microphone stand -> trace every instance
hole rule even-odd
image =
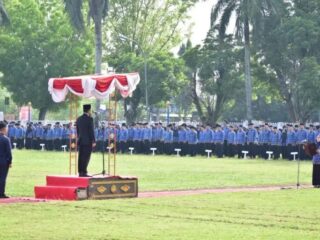
[[[301,150],[301,146],[303,149],[303,144],[307,142],[307,140],[303,140],[303,142],[302,140],[298,146],[298,162],[297,177],[297,189],[299,189],[300,185],[300,160]]]
[[[106,145],[105,138],[105,131],[106,129],[104,127],[100,129],[104,130],[103,131],[103,139],[102,143],[101,150],[100,149],[102,156],[102,171],[99,173],[92,175],[95,176],[101,175],[105,176],[106,175],[105,164],[105,143]],[[100,123],[98,114],[100,113],[94,112],[96,115],[97,118],[98,116],[98,121],[96,122]],[[98,133],[99,135],[99,131],[98,129]]]

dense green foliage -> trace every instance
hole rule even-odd
[[[39,118],[43,119],[47,110],[54,110],[59,106],[53,103],[48,91],[48,81],[49,77],[67,76],[87,73],[91,66],[91,61],[92,51],[90,47],[90,42],[83,37],[74,34],[63,11],[63,7],[62,3],[49,1],[23,0],[15,0],[11,1],[6,1],[6,6],[11,18],[11,27],[0,29],[0,69],[4,76],[1,81],[2,85],[8,89],[12,94],[13,99],[19,106],[31,102],[33,107],[40,110],[40,114]]]
[[[50,1],[42,0],[0,0],[0,25],[9,25],[0,29],[0,70],[4,75],[0,82],[11,94],[14,101],[18,106],[31,102],[40,112],[42,118],[47,110],[55,110],[57,106],[53,104],[46,90],[48,77],[73,75],[81,73],[92,73],[92,66],[95,61],[96,73],[101,73],[101,61],[106,62],[118,72],[140,72],[141,82],[132,97],[124,101],[123,108],[127,122],[146,119],[146,104],[155,114],[165,107],[168,100],[176,112],[197,115],[202,122],[213,124],[224,119],[235,121],[250,119],[273,121],[317,121],[320,107],[318,88],[320,81],[320,53],[319,49],[320,35],[320,5],[318,0],[301,1],[249,0],[219,0],[213,7],[210,21],[211,27],[202,46],[192,46],[191,41],[182,45],[177,56],[172,51],[183,39],[181,27],[188,18],[188,11],[195,5],[196,0],[180,1],[176,0],[156,1],[152,0],[144,1],[136,0],[132,1],[104,0],[95,1],[59,0]],[[233,22],[231,16],[235,16],[234,34],[229,35],[228,26]],[[72,25],[81,32],[73,32],[64,11],[68,12]],[[93,20],[94,25],[85,26],[85,18]],[[92,37],[91,31],[94,26],[95,48],[92,40],[85,40]],[[94,62],[92,53],[94,48],[96,52]],[[24,88],[15,88],[23,84]],[[144,70],[146,64],[147,78]]]

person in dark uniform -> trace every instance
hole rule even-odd
[[[7,126],[6,122],[1,121],[0,124],[0,198],[7,198],[9,197],[5,195],[5,190],[6,180],[8,173],[10,167],[11,169],[12,163],[11,144],[9,138],[5,135],[7,135]]]
[[[91,116],[91,105],[87,104],[83,106],[83,115],[78,118],[76,122],[77,133],[78,139],[79,154],[78,159],[78,168],[79,176],[82,177],[90,177],[87,173],[87,167],[89,163],[92,150],[95,147],[96,143],[94,133],[94,128],[93,119]]]
[[[312,184],[314,187],[319,188],[320,188],[320,133],[316,138],[316,154],[312,156],[314,157],[312,159],[313,165]]]

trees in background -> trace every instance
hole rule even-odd
[[[118,72],[139,72],[142,79],[132,98],[124,100],[125,117],[129,123],[140,119],[146,119],[146,106],[155,110],[166,107],[168,101],[182,112],[189,113],[195,110],[202,122],[213,123],[226,119],[234,121],[254,119],[272,121],[300,121],[317,120],[320,106],[318,90],[320,82],[320,2],[316,0],[303,1],[249,0],[218,0],[212,11],[211,26],[203,45],[193,47],[190,41],[181,46],[178,56],[172,53],[172,49],[180,43],[183,38],[180,32],[180,27],[188,18],[188,11],[197,0],[178,1],[172,0],[121,1],[117,0],[63,0],[0,0],[0,26],[9,23],[8,13],[12,23],[5,28],[0,28],[0,70],[4,75],[1,80],[1,84],[12,93],[12,98],[19,106],[31,101],[34,107],[40,110],[40,119],[44,118],[46,111],[58,109],[47,92],[47,82],[50,77],[86,74],[92,71],[93,42],[94,36],[96,41],[96,73],[101,73],[101,60],[106,61]],[[236,18],[235,34],[229,35],[226,30],[233,14]],[[84,23],[86,17],[93,19],[94,23],[95,35],[91,35]],[[68,21],[68,16],[63,12],[65,8],[73,24],[81,32],[74,32]],[[106,39],[109,44],[102,45],[102,38]],[[145,65],[148,73],[145,79]]]
[[[193,102],[202,122],[210,124],[216,123],[222,115],[226,108],[228,103],[234,98],[241,86],[241,76],[239,72],[239,51],[233,47],[234,42],[232,36],[226,34],[223,39],[218,36],[218,31],[215,29],[209,32],[203,47],[198,46],[194,47],[186,47],[185,52],[182,57],[185,61],[187,68],[187,74],[190,84]]]
[[[9,16],[6,10],[4,5],[3,0],[0,0],[0,26],[3,25],[8,25],[10,22]]]
[[[48,91],[48,81],[49,77],[67,76],[87,73],[92,66],[91,61],[92,52],[90,46],[91,42],[74,33],[68,23],[68,19],[63,12],[63,7],[62,2],[41,0],[43,1],[29,0],[13,0],[7,2],[6,6],[11,18],[11,27],[0,29],[0,70],[5,75],[1,81],[2,85],[8,89],[12,94],[13,100],[20,106],[31,102],[33,107],[39,109],[39,119],[44,119],[48,110],[56,110],[63,105],[54,104]]]
[[[277,81],[274,86],[278,89],[283,100],[285,101],[291,121],[307,121],[315,112],[319,111],[320,106],[319,95],[320,73],[320,51],[319,47],[320,37],[320,14],[320,6],[319,1],[315,0],[309,1],[293,1],[293,5],[288,5],[286,9],[286,13],[279,18],[273,18],[271,15],[266,23],[264,35],[259,41],[257,56],[262,64],[266,67],[267,71],[275,75]]]
[[[146,101],[146,96],[149,101],[149,106],[151,110],[163,105],[177,94],[178,87],[185,78],[182,72],[182,62],[171,53],[172,48],[178,45],[182,38],[180,33],[181,25],[188,17],[187,13],[190,8],[197,1],[193,0],[179,1],[181,0],[149,0],[145,1],[135,0],[130,1],[110,0],[110,8],[108,22],[105,28],[106,37],[109,39],[105,49],[107,54],[106,61],[118,71],[139,71],[142,79],[132,97],[125,100],[124,105],[126,119],[130,122],[134,121],[137,117],[139,112],[139,106]],[[147,85],[146,82],[143,66],[147,61]],[[128,63],[136,60],[135,66],[128,64]],[[144,94],[147,88],[148,95]],[[119,66],[125,66],[123,69]]]
[[[244,58],[245,80],[246,109],[246,114],[248,121],[252,120],[252,83],[250,61],[251,54],[250,51],[251,39],[250,35],[252,31],[257,33],[263,29],[265,17],[279,10],[278,8],[279,0],[218,0],[217,4],[213,7],[211,17],[211,28],[218,27],[221,36],[223,39],[233,13],[236,15],[235,30],[235,36],[244,43]],[[250,31],[250,26],[254,30]]]

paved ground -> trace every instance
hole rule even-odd
[[[207,189],[185,190],[169,191],[147,192],[140,192],[139,195],[140,198],[147,198],[160,197],[177,196],[181,196],[192,195],[210,193],[223,193],[242,192],[246,192],[267,191],[285,190],[292,189],[296,189],[298,188],[294,185],[284,185],[280,186],[265,186],[243,187],[231,187],[221,188]],[[302,185],[299,189],[306,188],[310,188],[313,186],[309,185]]]
[[[198,194],[213,193],[223,193],[242,192],[246,192],[269,191],[273,191],[282,190],[297,189],[296,185],[281,185],[277,186],[265,186],[243,187],[228,187],[222,188],[204,189],[186,190],[166,191],[162,191],[140,192],[139,194],[139,198],[151,198],[160,197],[181,196],[194,195]],[[0,199],[0,205],[4,204],[21,203],[33,203],[46,202],[47,200],[31,198],[27,197],[14,197],[6,199]],[[310,185],[301,185],[300,188],[303,189],[313,187]]]

